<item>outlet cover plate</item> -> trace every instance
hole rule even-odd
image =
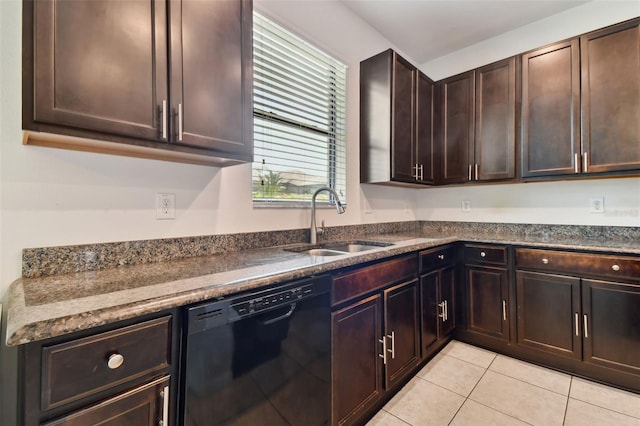
[[[598,197],[594,198],[590,198],[589,201],[589,209],[590,213],[595,214],[603,214],[605,210],[604,205],[604,197]]]
[[[462,212],[470,212],[471,210],[471,204],[470,200],[462,200],[461,204],[461,208]]]
[[[156,196],[156,219],[161,220],[171,219],[175,219],[175,194],[171,193],[158,193]]]

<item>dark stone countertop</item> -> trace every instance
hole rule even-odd
[[[379,259],[459,241],[470,241],[539,247],[583,250],[635,255],[640,255],[640,242],[633,240],[620,241],[597,237],[579,238],[563,235],[529,236],[518,234],[459,230],[455,235],[447,229],[422,229],[417,231],[389,234],[367,235],[362,238],[348,238],[369,241],[390,242],[394,245],[357,253],[326,257],[288,251],[282,246],[249,250],[126,266],[100,270],[80,272],[34,278],[21,278],[12,283],[5,308],[8,312],[6,341],[8,345],[18,345],[49,338],[114,322],[235,293]]]

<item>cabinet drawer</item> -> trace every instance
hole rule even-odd
[[[536,249],[516,249],[516,267],[521,268],[570,273],[576,275],[599,276],[623,279],[640,280],[640,257],[592,254]]]
[[[417,271],[417,259],[415,254],[401,257],[358,269],[335,277],[332,283],[332,305],[338,304],[350,299],[354,298],[415,276]]]
[[[41,402],[43,411],[51,409],[88,396],[108,388],[165,368],[170,364],[171,344],[171,315],[138,324],[76,340],[42,348],[42,389]],[[117,362],[121,355],[122,363]]]
[[[455,251],[454,247],[450,246],[444,248],[440,247],[423,251],[419,253],[419,261],[420,273],[432,271],[455,262]]]
[[[508,262],[508,249],[504,246],[499,246],[467,244],[465,247],[464,257],[465,255],[465,263],[470,264],[470,263],[477,264],[489,264],[506,265]]]

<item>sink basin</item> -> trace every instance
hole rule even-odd
[[[334,256],[352,253],[357,253],[389,246],[393,245],[392,243],[388,243],[369,241],[357,241],[353,242],[345,242],[329,243],[318,245],[306,245],[298,247],[286,249],[288,251],[306,254],[313,256]]]

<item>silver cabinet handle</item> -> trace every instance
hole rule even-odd
[[[579,155],[580,154],[576,153],[574,155],[574,171],[575,173],[579,173],[579,161],[578,157]]]
[[[617,272],[618,271],[621,269],[619,265],[615,264],[611,267],[612,270]]]
[[[417,181],[418,179],[418,165],[416,162],[416,164],[412,166],[412,171],[415,171],[413,172],[412,173],[412,177],[414,177]]]
[[[578,336],[579,336],[579,315],[576,311],[575,316],[575,335]]]
[[[542,261],[543,264],[548,264],[549,262],[550,261],[546,258],[543,258]]]
[[[120,367],[124,362],[124,356],[118,353],[113,353],[115,354],[110,355],[107,362],[108,368],[114,370]]]
[[[472,164],[469,164],[468,169],[468,180],[471,181],[472,179],[472,168],[473,168]]]
[[[439,258],[437,259],[444,260],[445,258],[446,257],[442,254],[441,254],[437,256]]]
[[[476,181],[479,180],[479,167],[477,163],[475,165],[475,179]]]
[[[483,250],[480,254],[480,256],[484,258],[485,256],[486,258],[486,254]]]
[[[387,348],[386,339],[384,335],[383,338],[378,340],[381,344],[382,342],[382,354],[378,354],[383,360],[383,364],[386,365],[387,363]]]
[[[584,314],[583,317],[584,333],[584,337],[586,338],[590,337],[588,335],[588,319],[586,314]]]
[[[167,100],[163,100],[162,103],[162,124],[161,122],[162,128],[162,139],[167,140]]]
[[[444,321],[445,323],[448,319],[448,302],[446,299],[444,302]]]
[[[445,316],[445,303],[444,301],[440,303],[439,302],[438,307],[442,308],[441,309],[441,313],[437,315],[439,316],[438,317],[442,318],[444,322]]]
[[[588,172],[588,153],[586,152],[584,152],[583,157],[583,171],[584,173]]]
[[[424,180],[423,175],[423,164],[420,164],[419,171],[420,169],[420,179],[421,181]]]
[[[386,336],[391,340],[391,349],[388,349],[388,352],[392,353],[391,354],[392,359],[395,359],[395,332],[393,331],[392,330],[391,335]]]
[[[182,103],[178,103],[178,140],[182,142],[183,136],[183,108]]]
[[[506,321],[506,300],[503,299],[502,302],[502,306],[503,320]]]
[[[163,404],[162,415],[162,419],[160,423],[160,426],[168,426],[169,424],[168,420],[169,414],[169,386],[165,386],[163,390],[160,394]]]

